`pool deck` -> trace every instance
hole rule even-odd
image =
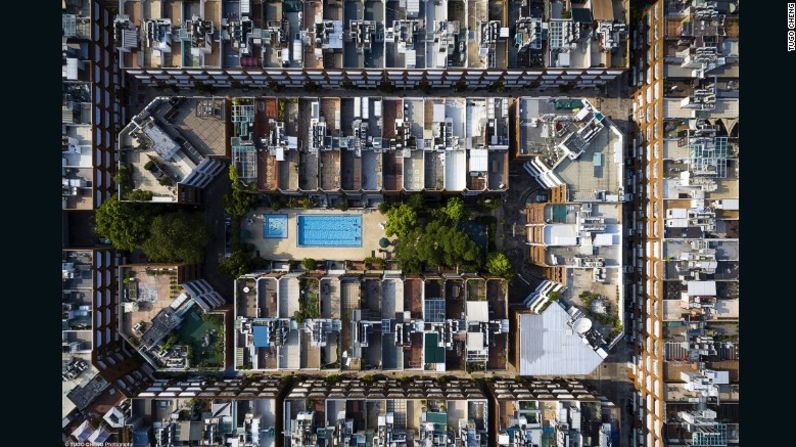
[[[336,209],[322,210],[285,209],[275,212],[268,208],[258,208],[244,218],[242,224],[242,229],[248,230],[251,238],[242,238],[242,242],[253,244],[259,252],[262,258],[272,260],[300,260],[306,258],[312,258],[318,260],[362,260],[375,252],[378,256],[379,241],[384,235],[384,230],[378,225],[386,221],[386,217],[376,210],[360,210],[344,212]],[[298,247],[297,242],[297,215],[349,215],[362,217],[362,245],[358,247]],[[287,237],[283,239],[264,239],[263,234],[263,214],[286,214],[288,219],[288,226]]]

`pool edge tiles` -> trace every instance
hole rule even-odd
[[[298,214],[296,218],[296,247],[331,248],[361,248],[363,243],[362,215],[356,214]]]

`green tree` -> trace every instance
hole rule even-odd
[[[387,202],[386,202],[382,201],[384,202],[380,202],[378,206],[378,209],[380,213],[385,214],[391,209],[391,205]]]
[[[425,232],[425,237],[431,239],[424,242],[427,244],[434,244],[441,250],[441,264],[448,266],[458,266],[462,265],[475,268],[479,267],[480,261],[480,248],[472,241],[468,235],[454,227],[446,226],[438,222],[433,222],[427,225]]]
[[[235,166],[232,163],[229,168],[229,176],[231,183],[231,191],[225,197],[225,211],[232,216],[241,217],[245,215],[252,207],[256,199],[256,197],[250,187],[246,187],[240,180]]]
[[[490,274],[503,277],[507,279],[511,278],[514,273],[512,264],[506,255],[501,252],[494,252],[489,254],[486,264],[486,268]]]
[[[204,251],[209,239],[209,234],[201,214],[192,214],[185,211],[176,212],[157,216],[151,221],[149,236],[140,246],[150,261],[161,262],[179,262],[196,263],[201,262],[204,257]]]
[[[235,279],[251,271],[252,263],[252,256],[243,250],[237,250],[232,252],[230,256],[223,259],[219,262],[219,271],[233,279]]]
[[[408,231],[399,240],[396,250],[396,255],[403,269],[411,273],[421,272],[430,267],[445,266],[460,266],[475,269],[479,269],[481,262],[480,248],[466,234],[454,227],[448,226],[441,222],[435,221],[422,228],[413,228]]]
[[[466,217],[466,211],[465,206],[463,200],[459,197],[453,197],[448,200],[446,204],[442,209],[443,213],[454,223],[458,223]]]
[[[398,235],[399,238],[407,234],[409,231],[417,226],[417,213],[413,208],[406,204],[402,203],[396,207],[391,208],[387,212],[387,222],[385,226],[385,234],[388,236]]]
[[[418,193],[410,194],[406,202],[410,207],[416,211],[419,211],[423,209],[425,204],[424,199],[422,194]]]
[[[302,266],[307,270],[315,270],[317,266],[317,262],[315,259],[311,258],[304,258],[302,262]]]
[[[149,210],[139,205],[121,202],[114,197],[107,200],[97,209],[95,217],[96,233],[110,240],[113,246],[120,250],[133,250],[143,242],[149,235]]]

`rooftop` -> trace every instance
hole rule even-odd
[[[224,299],[204,280],[187,280],[184,266],[175,265],[139,264],[119,267],[120,300],[119,305],[119,329],[122,336],[142,353],[147,361],[159,370],[183,370],[201,367],[220,368],[224,361],[224,317],[210,312],[224,303]]]
[[[153,438],[160,442],[165,442],[170,438],[185,442],[219,445],[247,440],[255,447],[271,447],[275,445],[276,418],[276,398],[228,399],[216,395],[216,399],[174,398],[139,398],[131,400],[130,419],[138,422],[132,432],[134,445],[141,439]]]
[[[560,303],[553,303],[540,314],[532,314],[524,313],[518,314],[519,324],[519,375],[542,376],[581,375],[589,374],[605,359],[607,355],[598,342],[595,346],[595,340],[590,340],[592,336],[581,317],[573,316]]]
[[[185,1],[174,1],[165,7],[147,0],[120,0],[115,28],[123,69],[154,68],[291,68],[295,69],[374,68],[434,69],[456,68],[489,69],[558,67],[566,68],[625,67],[628,38],[625,12],[621,0],[592,1],[566,12],[560,2],[539,2],[523,7],[508,4],[505,0],[482,0],[439,2],[416,1],[400,8],[397,1],[369,0],[362,2],[323,2],[249,4],[245,2],[218,0],[204,2],[204,9]],[[518,29],[512,36],[510,29]]]
[[[508,98],[394,98],[390,97],[316,98],[311,97],[285,98],[232,98],[232,116],[233,132],[230,138],[233,162],[242,180],[256,183],[260,191],[326,191],[330,192],[447,190],[452,191],[502,191],[508,187],[509,103]],[[247,113],[235,113],[245,108]]]
[[[186,186],[204,188],[224,167],[213,158],[226,156],[226,106],[224,98],[157,97],[122,130],[119,136],[120,158],[119,170],[122,177],[120,195],[125,200],[150,200],[154,202],[179,202],[179,189]],[[130,195],[133,190],[149,194],[149,198]]]
[[[262,370],[293,369],[339,369],[338,346],[341,329],[340,308],[341,298],[338,278],[316,278],[295,273],[289,274],[270,273],[261,275],[247,275],[236,280],[235,315],[235,368],[241,370],[245,369]]]
[[[621,131],[601,112],[585,99],[518,98],[518,156],[532,158],[526,164],[526,170],[546,189],[556,186],[566,185],[570,201],[622,201],[625,188],[623,151],[624,137]]]
[[[92,209],[94,205],[93,183],[94,179],[93,166],[94,150],[93,146],[94,138],[91,125],[92,121],[92,112],[90,86],[88,82],[76,81],[64,81],[63,86],[62,121],[62,209]]]

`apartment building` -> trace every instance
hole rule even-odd
[[[152,376],[152,370],[143,365],[143,360],[134,350],[121,340],[115,327],[116,303],[115,282],[112,274],[120,260],[114,250],[98,246],[93,248],[65,248],[62,253],[62,388],[63,400],[62,411],[65,427],[72,427],[83,420],[95,404],[107,411],[108,402],[119,397],[118,392],[115,398],[110,389],[118,389],[126,395],[134,395]],[[67,239],[66,246],[78,245]]]
[[[247,275],[236,280],[234,336],[235,340],[235,368],[239,370],[300,370],[340,369],[341,341],[342,328],[339,283],[335,283],[332,278],[320,278],[294,273],[278,274]]]
[[[62,3],[62,206],[65,211],[91,211],[111,195],[113,187],[111,175],[115,133],[121,119],[119,102],[111,100],[119,84],[120,70],[114,63],[115,55],[114,43],[107,29],[112,26],[109,12],[98,1],[82,0],[69,0]]]
[[[199,369],[210,369],[223,370],[226,366],[228,309],[223,298],[206,280],[198,278],[198,265],[129,264],[120,266],[118,272],[119,295],[117,332],[157,371],[189,371]]]
[[[260,192],[279,192],[287,194],[320,192],[344,194],[353,198],[366,194],[395,194],[403,192],[461,192],[467,194],[504,191],[508,188],[509,98],[404,98],[363,96],[350,98],[314,97],[279,98],[265,97],[232,99],[232,134],[230,142],[233,163],[244,182],[255,184]]]
[[[619,408],[603,397],[597,395],[583,384],[577,381],[560,379],[552,380],[531,379],[524,381],[500,379],[486,383],[493,407],[492,426],[497,446],[528,447],[545,445],[586,446],[603,446],[618,445],[619,434],[618,425]]]
[[[401,88],[423,81],[432,86],[449,87],[463,80],[472,86],[487,86],[500,82],[507,86],[542,85],[600,85],[619,76],[628,66],[628,2],[624,0],[536,0],[517,4],[504,0],[313,0],[281,2],[260,0],[208,0],[198,1],[120,0],[113,25],[120,66],[144,84],[168,84],[191,88],[196,82],[221,86],[244,84],[301,87],[309,83],[325,87],[352,85],[374,88],[384,82]]]
[[[637,391],[633,405],[642,427],[635,432],[634,445],[738,445],[738,386],[739,338],[738,334],[739,266],[739,134],[738,97],[739,27],[737,2],[660,2],[647,9],[639,22],[639,32],[633,36],[640,64],[632,76],[638,88],[634,98],[633,116],[641,131],[638,140],[638,185],[649,201],[637,203],[635,214],[643,239],[634,258],[644,272],[634,293],[638,302],[633,324],[640,330],[633,370]]]
[[[281,445],[277,440],[278,433],[277,424],[281,409],[278,403],[284,387],[279,380],[262,378],[258,379],[231,379],[223,380],[201,379],[185,381],[167,380],[156,381],[136,398],[131,400],[130,406],[126,414],[125,427],[133,446],[179,446],[212,445],[235,447],[270,447]]]
[[[623,252],[625,204],[630,198],[625,185],[625,136],[611,120],[585,99],[519,98],[517,102],[516,125],[516,157],[527,160],[523,166],[528,175],[534,178],[544,191],[533,198],[525,211],[529,262],[542,269],[545,279],[523,302],[515,317],[519,335],[516,339],[515,363],[521,375],[588,375],[606,356],[611,347],[621,340],[624,316],[624,256]]]
[[[202,192],[224,169],[225,165],[221,159],[228,157],[227,142],[227,104],[224,98],[202,97],[158,97],[151,102],[120,132],[118,140],[119,159],[117,177],[119,183],[117,193],[120,200],[141,202],[195,204],[201,202]]]
[[[490,371],[507,369],[508,330],[507,281],[497,278],[459,277],[402,277],[398,272],[378,275],[339,271],[327,274],[271,271],[243,276],[237,280],[235,292],[235,367],[239,370],[298,370],[385,371]]]
[[[487,396],[475,383],[467,380],[452,379],[443,382],[430,379],[414,379],[410,380],[346,378],[332,380],[308,379],[296,383],[283,401],[283,445],[292,447],[307,446],[358,445],[368,442],[375,446],[422,445],[431,446],[486,446],[488,442],[489,413]]]

